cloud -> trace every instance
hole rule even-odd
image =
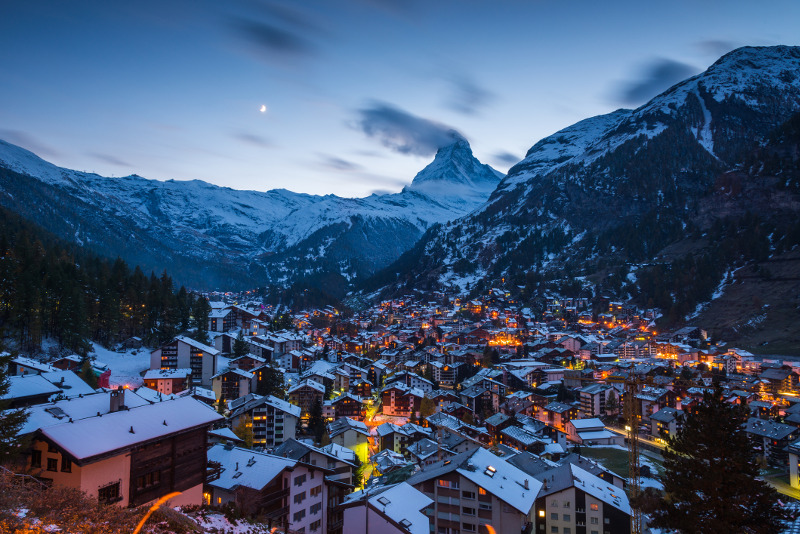
[[[0,129],[0,137],[8,142],[19,146],[33,152],[41,157],[55,158],[63,156],[60,152],[44,143],[26,132],[20,130]]]
[[[379,195],[379,196],[396,193],[392,191],[384,189],[376,189],[369,191],[370,195]]]
[[[361,170],[363,167],[360,165],[350,161],[337,157],[323,154],[319,154],[321,165],[326,168],[338,171],[343,171],[348,172]]]
[[[260,148],[271,148],[275,145],[269,140],[265,138],[255,134],[244,132],[234,133],[233,137],[238,140]]]
[[[723,40],[715,40],[706,40],[695,43],[695,46],[703,53],[717,58],[741,46],[739,43],[733,41]]]
[[[386,103],[374,102],[369,107],[359,110],[355,127],[368,136],[377,139],[385,146],[399,153],[426,156],[433,154],[440,148],[450,144],[455,140],[463,137],[453,128],[443,124],[413,115],[403,110]]]
[[[316,48],[311,41],[296,32],[264,22],[242,19],[238,19],[233,23],[235,28],[243,38],[249,42],[258,52],[266,52],[269,57],[292,57],[309,56],[316,53]]]
[[[104,162],[108,163],[112,165],[124,167],[131,167],[130,164],[112,155],[100,153],[92,152],[87,154],[91,157]]]
[[[664,58],[653,59],[649,64],[642,66],[632,80],[622,83],[618,89],[614,99],[627,105],[637,106],[644,103],[673,85],[697,73],[698,69],[690,65]]]
[[[516,155],[509,152],[502,151],[504,152],[499,152],[492,155],[492,159],[498,163],[504,165],[513,165],[517,163],[523,159]]]
[[[473,80],[464,76],[453,76],[448,79],[452,90],[451,98],[447,103],[448,107],[460,113],[467,115],[471,115],[476,113],[482,108],[495,98],[495,94],[480,86]]]

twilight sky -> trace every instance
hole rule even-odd
[[[133,2],[101,0],[27,0],[0,4],[0,138],[33,151],[57,165],[114,177],[135,173],[153,179],[199,179],[232,188],[262,190],[284,188],[304,193],[365,196],[374,192],[400,191],[430,160],[455,129],[469,140],[478,159],[504,172],[539,139],[584,118],[624,107],[636,107],[676,82],[704,69],[727,51],[742,45],[800,44],[800,2],[779,0],[766,2],[709,0],[658,2],[627,1],[461,0],[307,0],[288,2],[193,0],[140,0]]]

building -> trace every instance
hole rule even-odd
[[[426,514],[431,518],[432,526],[430,532],[487,532],[485,525],[491,525],[496,533],[515,533],[530,532],[531,520],[530,515],[537,495],[542,487],[542,483],[505,460],[483,449],[479,448],[430,465],[408,479],[408,483],[434,502],[426,508]]]
[[[354,452],[362,463],[366,463],[369,458],[369,431],[366,425],[362,422],[350,418],[344,417],[329,423],[327,427],[331,443],[339,445]]]
[[[228,403],[230,425],[235,427],[239,424],[240,418],[246,415],[252,419],[253,445],[271,448],[279,446],[286,441],[295,438],[301,414],[300,407],[273,396],[261,396],[254,394],[250,394]]]
[[[168,395],[180,392],[188,388],[191,378],[191,369],[186,368],[184,369],[151,369],[146,372],[144,378],[144,386],[163,394]]]
[[[254,374],[251,372],[236,368],[229,368],[216,374],[212,378],[211,385],[218,402],[225,402],[243,397],[251,393]]]
[[[534,532],[567,534],[571,533],[600,534],[606,533],[621,534],[629,534],[631,509],[627,496],[622,488],[617,487],[574,464],[567,463],[535,475],[543,486],[536,499],[535,506],[531,511],[535,522]]]
[[[288,390],[288,398],[290,402],[300,407],[303,419],[307,418],[314,405],[318,402],[321,407],[325,392],[325,386],[313,380],[309,379],[300,382]]]
[[[191,385],[200,385],[206,387],[211,386],[211,377],[217,373],[217,357],[220,351],[184,336],[177,336],[175,339],[152,352],[151,357],[150,369],[182,369],[189,368],[191,372]]]
[[[433,505],[433,501],[422,493],[406,483],[401,483],[385,486],[380,486],[372,490],[352,493],[342,506],[344,510],[344,531],[350,534],[367,534],[371,532],[386,534],[428,534],[430,530],[430,519],[421,511]]]
[[[295,460],[242,448],[217,444],[208,451],[208,461],[219,470],[219,476],[206,484],[206,502],[216,506],[233,505],[245,515],[262,517],[269,528],[287,529],[291,531],[322,534],[327,531],[327,485],[324,480],[328,470],[321,467],[313,466]]]
[[[102,503],[124,506],[139,506],[176,491],[183,494],[170,501],[171,505],[198,505],[202,503],[202,488],[206,473],[207,429],[223,418],[204,404],[189,397],[138,406],[125,410],[124,390],[117,390],[109,395],[110,409],[107,413],[81,419],[66,419],[60,423],[42,427],[35,432],[31,446],[30,467],[31,473],[56,485],[79,489]]]

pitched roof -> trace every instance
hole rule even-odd
[[[218,444],[208,450],[208,460],[221,463],[222,468],[220,477],[214,481],[208,482],[209,486],[230,490],[243,486],[258,490],[263,488],[279,475],[287,468],[293,468],[298,462],[282,457],[237,447],[230,447]]]

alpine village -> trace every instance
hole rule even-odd
[[[66,533],[545,534],[800,533],[800,47],[740,47],[636,109],[586,119],[538,142],[504,175],[476,161],[466,140],[457,135],[392,203],[370,196],[357,210],[338,197],[312,197],[300,208],[310,219],[336,201],[336,212],[301,236],[293,223],[252,216],[223,187],[204,194],[195,183],[104,177],[61,168],[8,141],[0,143],[0,531],[10,533]],[[250,228],[219,215],[228,210],[251,217]],[[188,216],[207,210],[206,226]]]

